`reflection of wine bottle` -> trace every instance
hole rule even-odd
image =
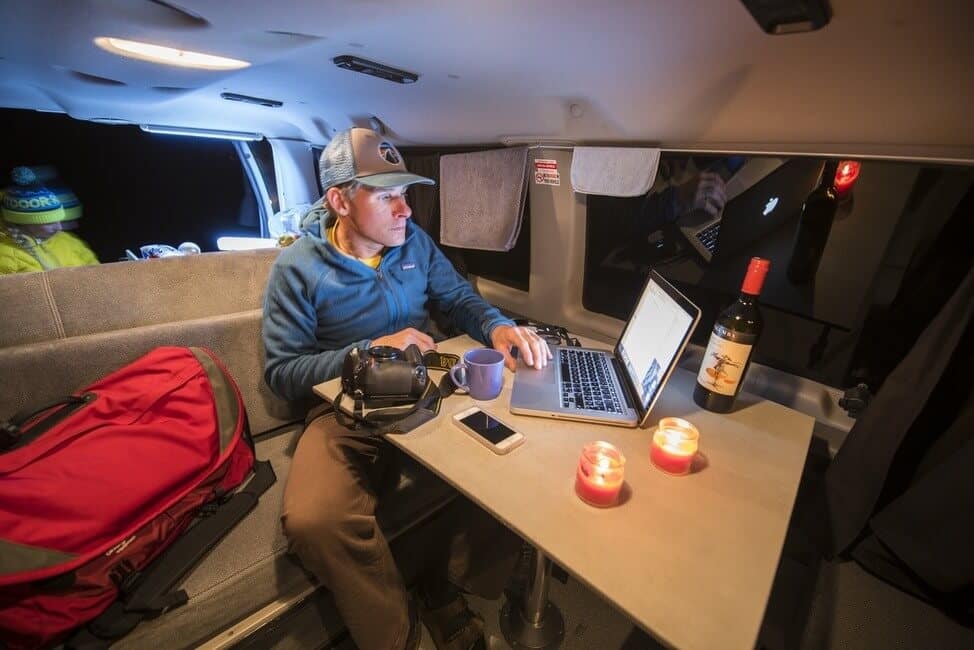
[[[795,284],[801,284],[810,281],[816,273],[832,226],[838,203],[834,182],[838,162],[829,160],[825,166],[821,183],[807,198],[803,207],[793,245],[791,257],[786,272],[788,279]]]
[[[766,275],[770,267],[770,260],[754,257],[750,262],[737,300],[719,314],[714,325],[698,375],[693,398],[698,405],[708,410],[722,413],[731,411],[750,362],[753,349],[762,331],[763,321],[757,302]]]

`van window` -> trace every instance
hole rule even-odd
[[[771,260],[771,269],[760,299],[766,326],[754,358],[760,363],[842,388],[863,381],[877,389],[971,266],[971,248],[957,231],[974,208],[974,170],[970,167],[874,160],[852,161],[860,163],[856,178],[842,177],[830,221],[821,233],[823,250],[808,263],[806,229],[813,215],[802,207],[825,175],[832,184],[842,171],[829,166],[829,159],[802,157],[705,156],[664,152],[656,182],[645,196],[630,198],[588,196],[583,304],[587,309],[625,320],[651,267],[657,269],[703,308],[703,318],[693,341],[705,346],[717,313],[736,297],[749,259],[757,255]],[[714,192],[699,186],[702,170],[729,199],[719,213],[714,207]],[[716,251],[708,258],[700,246],[716,231]]]
[[[323,188],[321,187],[320,176],[320,157],[324,149],[322,146],[313,146],[311,147],[314,164],[314,173],[316,181],[316,185],[318,188],[318,194],[320,197],[323,193]]]
[[[6,124],[4,144],[0,149],[0,175],[6,187],[11,169],[15,166],[54,166],[64,184],[78,196],[84,211],[77,230],[104,263],[124,259],[126,248],[138,255],[140,246],[154,243],[176,246],[185,241],[195,241],[203,251],[216,251],[219,236],[260,237],[260,213],[255,195],[232,141],[145,133],[134,125],[109,125],[76,120],[65,115],[8,109],[0,111]],[[260,145],[252,149],[258,154]]]
[[[506,252],[465,249],[463,255],[466,261],[468,273],[523,291],[529,291],[531,231],[530,198],[526,197],[521,229],[514,247]]]
[[[249,142],[245,144],[253,156],[259,170],[271,204],[271,214],[278,212],[280,207],[273,156],[273,151],[269,142],[265,139],[257,141]]]
[[[413,220],[430,235],[462,274],[478,276],[520,290],[527,291],[529,286],[531,237],[530,199],[526,195],[521,228],[515,246],[509,251],[486,251],[445,246],[440,243],[439,168],[440,155],[444,154],[483,150],[483,147],[474,149],[462,149],[432,150],[415,148],[402,150],[407,168],[411,171],[435,180],[437,186],[413,185],[408,189],[408,199],[413,211]]]

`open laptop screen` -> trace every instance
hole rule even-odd
[[[686,345],[699,318],[699,310],[658,274],[651,272],[645,288],[618,343],[616,353],[629,378],[630,387],[634,388],[643,415],[650,409],[658,393]]]

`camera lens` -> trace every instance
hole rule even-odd
[[[401,355],[401,350],[391,346],[375,346],[368,349],[370,356],[380,359],[398,359]]]

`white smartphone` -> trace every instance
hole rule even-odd
[[[464,430],[495,453],[502,455],[511,451],[522,444],[525,439],[524,435],[515,431],[492,415],[475,406],[456,413],[453,418],[458,427]]]

